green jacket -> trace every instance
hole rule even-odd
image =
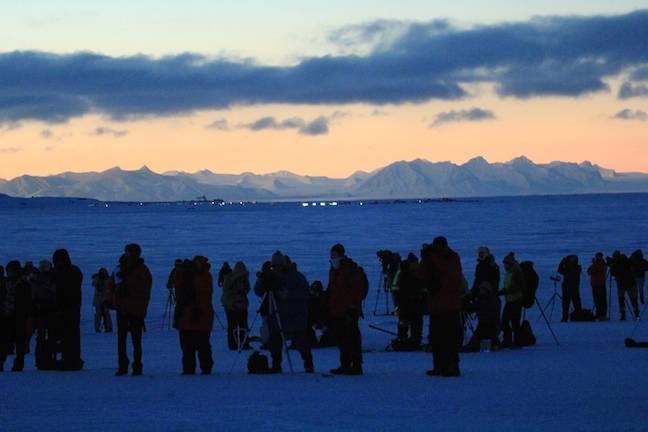
[[[525,285],[524,275],[520,266],[516,263],[510,270],[506,272],[504,279],[504,285],[502,290],[505,296],[506,302],[514,302],[520,300],[523,296]]]

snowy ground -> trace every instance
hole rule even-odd
[[[24,374],[0,373],[0,430],[78,430],[101,429],[130,430],[409,430],[500,430],[648,431],[648,350],[624,349],[622,340],[632,333],[635,322],[553,324],[562,345],[556,347],[536,309],[529,316],[538,337],[538,346],[522,350],[462,355],[462,377],[457,379],[429,378],[423,373],[432,366],[429,353],[383,353],[390,336],[366,328],[369,323],[395,329],[394,319],[374,316],[375,285],[365,306],[364,347],[376,351],[365,354],[365,377],[328,377],[304,375],[297,353],[293,353],[297,373],[278,376],[250,376],[245,373],[245,354],[232,369],[235,355],[225,351],[224,331],[217,329],[212,336],[216,363],[214,376],[180,377],[180,355],[176,332],[160,328],[167,292],[163,289],[169,267],[177,256],[208,255],[216,265],[223,260],[245,259],[253,271],[278,247],[292,256],[310,280],[326,278],[328,247],[339,240],[345,243],[351,255],[367,269],[373,286],[378,277],[377,249],[389,248],[405,254],[442,233],[461,254],[468,279],[472,278],[475,249],[482,244],[490,245],[500,259],[509,250],[535,261],[543,283],[538,294],[544,305],[553,291],[549,278],[563,255],[577,252],[585,264],[596,251],[648,249],[647,195],[511,198],[448,203],[340,206],[336,208],[302,208],[298,205],[211,209],[116,206],[108,208],[0,208],[0,263],[13,258],[38,261],[58,247],[67,246],[86,275],[84,300],[91,301],[90,275],[101,266],[112,266],[125,243],[139,241],[156,280],[144,344],[145,377],[113,377],[116,360],[116,336],[92,332],[92,310],[87,302],[83,309],[82,341],[86,370],[76,373],[36,372],[30,355]],[[316,368],[321,372],[337,366],[337,351],[327,349],[315,351]],[[639,324],[635,337],[648,341],[648,321]],[[584,277],[582,292],[585,306],[591,307],[591,296]],[[616,300],[612,302],[612,318],[617,318]]]

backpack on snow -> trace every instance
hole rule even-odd
[[[249,374],[266,374],[270,372],[269,362],[267,356],[263,355],[258,351],[255,350],[248,359],[247,365]]]
[[[595,316],[591,309],[581,309],[580,310],[576,310],[571,313],[570,317],[570,321],[575,322],[588,322],[595,321]]]
[[[539,277],[533,266],[533,262],[529,261],[524,261],[520,263],[520,264],[524,277],[525,282],[525,286],[522,297],[522,304],[524,308],[531,308],[535,303],[536,298],[536,294],[539,284]]]
[[[522,346],[531,346],[536,344],[536,338],[533,332],[529,320],[524,320],[521,325],[519,330],[516,336],[516,343]]]

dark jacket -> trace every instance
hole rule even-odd
[[[634,277],[630,260],[626,255],[622,254],[616,257],[615,257],[610,268],[612,276],[616,279],[618,286],[624,288],[631,288],[635,283]]]
[[[640,278],[645,277],[645,274],[648,270],[648,261],[641,255],[636,252],[631,255],[630,260],[633,276],[636,278]]]
[[[607,267],[606,262],[602,259],[595,259],[589,267],[587,271],[590,279],[591,286],[595,287],[604,286],[606,285],[606,281]]]
[[[482,285],[487,284],[489,291],[496,294],[499,287],[500,279],[500,270],[498,265],[494,261],[490,255],[488,258],[478,262],[475,271],[474,281],[470,292],[475,296],[478,296]]]
[[[419,270],[419,276],[428,292],[428,308],[431,315],[459,312],[462,306],[462,300],[464,280],[460,258],[458,254],[449,248],[446,252],[433,253],[425,257],[421,262]]]
[[[70,263],[62,266],[56,266],[53,271],[52,280],[57,292],[57,302],[60,308],[64,310],[73,309],[78,309],[82,303],[82,287],[83,275],[78,267]]]
[[[281,327],[285,334],[292,334],[305,331],[308,325],[308,309],[309,287],[308,283],[303,274],[291,267],[278,272],[277,276],[278,286],[271,291],[272,292],[276,303],[278,315]],[[270,307],[268,322],[271,329],[278,329],[278,323],[274,311]],[[255,294],[262,296],[266,293],[258,282],[255,286]]]
[[[213,278],[209,270],[209,265],[205,258],[198,267],[193,275],[187,275],[181,280],[175,280],[176,294],[182,301],[176,304],[174,327],[180,330],[207,331],[211,331],[213,327],[214,315],[214,311],[212,302],[213,292]],[[179,276],[188,271],[184,269],[176,272]]]
[[[559,266],[558,271],[563,277],[563,281],[562,286],[568,288],[576,288],[580,287],[581,271],[582,271],[581,266],[574,262],[568,257],[563,258]]]
[[[341,261],[339,269],[331,268],[329,272],[329,283],[328,287],[329,297],[329,312],[332,319],[345,317],[349,312],[358,316],[362,315],[363,289],[363,278],[361,270],[355,262],[348,257],[344,257]]]
[[[137,317],[142,318],[146,317],[148,306],[150,299],[152,284],[152,277],[148,267],[144,264],[144,260],[140,258],[135,264],[130,267],[123,268],[121,271],[121,282],[119,282],[115,290],[115,307],[120,313]]]

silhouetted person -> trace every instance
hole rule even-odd
[[[62,357],[60,369],[72,371],[82,369],[84,363],[81,357],[80,326],[80,312],[82,300],[81,288],[83,276],[79,268],[72,264],[69,254],[66,249],[60,249],[54,252],[52,260],[54,266],[53,279],[57,292],[59,312],[61,319],[61,335]]]
[[[498,293],[505,296],[506,301],[502,315],[503,348],[519,348],[522,346],[519,339],[520,324],[523,304],[523,296],[525,289],[525,279],[524,274],[512,251],[508,253],[503,261],[505,272],[503,287]]]
[[[463,277],[461,262],[459,255],[450,248],[446,238],[441,236],[435,238],[432,245],[423,248],[420,269],[420,275],[428,294],[428,307],[430,315],[430,342],[433,359],[433,368],[425,373],[430,376],[436,376],[455,377],[460,376],[459,359],[459,353],[463,340],[463,327],[461,318]]]
[[[636,250],[630,255],[630,260],[633,274],[635,281],[636,290],[641,304],[645,303],[644,289],[645,281],[645,275],[648,270],[648,261],[644,257],[642,250]]]
[[[639,316],[639,310],[637,298],[636,282],[634,276],[630,259],[619,251],[615,251],[612,257],[609,261],[610,269],[612,275],[615,279],[617,284],[619,310],[620,312],[620,320],[626,320],[626,306],[625,301],[626,293],[630,298],[635,318]]]
[[[124,254],[120,259],[119,267],[115,279],[116,288],[115,303],[117,314],[118,342],[118,369],[115,375],[119,376],[127,374],[130,361],[127,354],[126,341],[128,333],[130,333],[133,346],[133,352],[134,360],[132,364],[132,376],[142,375],[143,370],[142,357],[142,335],[144,327],[144,320],[146,316],[152,287],[152,276],[141,255],[141,247],[136,244],[130,244],[125,247]]]
[[[112,332],[112,321],[109,307],[112,300],[111,297],[111,291],[109,286],[110,282],[110,276],[107,269],[101,268],[96,274],[92,276],[92,285],[94,289],[93,305],[95,309],[94,326],[97,333],[101,332],[102,324],[104,328],[105,332]]]
[[[500,278],[500,271],[494,257],[487,247],[479,247],[478,252],[477,263],[474,281],[469,296],[475,306],[475,309],[478,320],[478,324],[470,341],[464,348],[465,351],[480,351],[481,340],[490,340],[493,347],[497,347],[499,343],[498,335],[500,330],[500,320],[501,302],[497,294]]]
[[[590,282],[592,290],[592,295],[595,306],[597,320],[606,320],[608,307],[607,302],[606,282],[607,274],[607,265],[601,252],[598,252],[592,260],[592,264],[588,268],[587,272],[590,278]]]
[[[340,352],[340,366],[330,372],[334,374],[353,375],[363,375],[362,341],[359,326],[359,320],[362,316],[362,302],[366,294],[366,288],[363,270],[351,259],[347,257],[344,246],[336,243],[330,250],[330,264],[328,289],[329,293],[329,314]]]
[[[418,258],[411,252],[406,259],[400,263],[400,268],[397,274],[394,278],[392,289],[395,299],[395,303],[398,304],[398,336],[397,343],[405,350],[417,350],[421,349],[421,344],[423,328],[423,318],[425,306],[424,298],[425,297],[421,281],[418,276],[418,269],[419,265]]]
[[[308,373],[314,373],[313,357],[307,334],[307,306],[309,286],[304,276],[296,270],[281,252],[277,251],[273,254],[271,262],[271,271],[276,277],[272,283],[255,283],[255,293],[261,297],[266,297],[268,310],[267,321],[269,332],[268,346],[272,359],[271,373],[278,373],[282,372],[282,352],[287,340],[292,340],[294,345],[299,351],[304,363],[304,370]],[[264,289],[271,289],[265,292]]]
[[[226,276],[232,272],[232,269],[227,261],[225,261],[222,265],[219,271],[218,276],[218,287],[222,287],[225,280]]]
[[[194,375],[196,368],[196,354],[198,358],[202,374],[207,375],[211,374],[213,366],[212,349],[210,342],[210,337],[213,326],[214,312],[212,301],[213,291],[213,278],[210,271],[211,267],[206,257],[198,256],[191,261],[186,260],[176,272],[175,276],[176,298],[176,307],[174,315],[174,325],[179,331],[180,344],[182,351],[182,361],[183,375]]]
[[[4,285],[4,293],[0,293],[3,307],[2,316],[2,322],[0,330],[0,371],[4,369],[4,363],[8,354],[9,340],[11,337],[15,342],[15,355],[13,363],[12,371],[17,372],[21,372],[24,367],[24,360],[27,343],[27,326],[30,316],[32,308],[31,288],[25,277],[23,277],[20,262],[16,261],[12,261],[7,264],[6,273],[7,273]]]
[[[331,329],[328,315],[328,305],[329,297],[321,281],[317,280],[310,285],[308,304],[308,329],[310,342],[312,347],[337,346]],[[316,330],[322,330],[322,336],[318,341]]]
[[[227,319],[227,336],[228,348],[231,350],[237,350],[240,344],[244,343],[248,329],[248,294],[250,290],[249,273],[244,263],[239,261],[235,264],[234,269],[227,274],[222,284],[222,291],[221,302],[224,308]],[[245,342],[243,349],[250,349],[251,347]]]
[[[558,268],[558,272],[563,276],[562,287],[562,322],[568,321],[569,315],[570,304],[573,304],[574,311],[578,313],[582,308],[580,296],[580,289],[581,267],[578,262],[578,257],[575,255],[569,255],[562,259]]]
[[[56,288],[53,282],[53,276],[52,265],[48,260],[44,260],[39,263],[38,273],[35,278],[31,281],[33,301],[34,321],[34,325],[36,332],[36,351],[35,355],[36,367],[41,370],[50,370],[56,368],[56,346],[59,336],[59,327],[57,323],[57,297]]]

